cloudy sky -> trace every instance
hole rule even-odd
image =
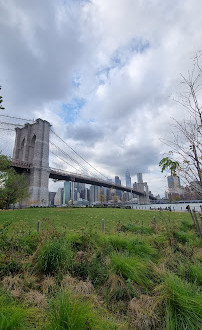
[[[202,50],[202,4],[200,0],[73,0],[0,0],[0,82],[5,109],[5,114],[35,119],[39,117],[50,121],[56,132],[94,166],[108,177],[120,176],[125,184],[124,174],[127,167],[132,175],[132,181],[136,181],[136,173],[141,172],[153,193],[163,195],[167,187],[165,175],[160,173],[158,163],[168,149],[160,140],[169,134],[171,117],[180,118],[185,114],[173,100],[173,95],[180,90],[180,73],[186,74],[192,65],[192,59],[197,51]]]

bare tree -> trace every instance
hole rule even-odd
[[[172,149],[170,152],[170,156],[174,161],[178,161],[179,165],[178,169],[180,177],[188,184],[190,188],[198,193],[202,196],[202,64],[201,66],[202,58],[202,53],[198,52],[193,60],[193,67],[191,72],[188,72],[187,76],[181,75],[182,81],[181,80],[182,87],[182,91],[175,100],[185,111],[185,119],[181,121],[174,119],[172,135],[172,139],[166,142]]]

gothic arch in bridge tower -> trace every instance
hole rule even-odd
[[[36,139],[36,135],[34,134],[31,140],[31,142],[29,148],[28,160],[31,164],[32,163],[34,156],[34,152]]]
[[[49,143],[50,123],[47,121],[41,119],[37,119],[33,124],[26,123],[23,128],[16,128],[16,133],[15,144],[13,154],[13,162],[17,163],[24,162],[28,162],[30,169],[26,174],[29,186],[29,190],[30,196],[23,204],[29,206],[48,206],[49,202],[49,198],[48,185],[50,170],[49,169]]]

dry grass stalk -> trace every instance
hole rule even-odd
[[[27,305],[39,307],[46,308],[47,306],[47,299],[45,295],[40,293],[40,292],[36,290],[32,290],[30,291],[24,295],[24,300]]]
[[[155,297],[151,297],[147,295],[142,295],[141,294],[140,299],[134,298],[129,302],[128,312],[131,322],[135,329],[142,330],[146,330],[157,329],[159,320],[157,314],[156,315],[155,310],[157,303]]]

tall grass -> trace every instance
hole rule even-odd
[[[114,249],[119,252],[123,252],[123,251],[131,255],[137,256],[145,258],[152,258],[156,256],[157,256],[157,250],[153,247],[140,238],[129,237],[117,235],[109,235],[107,238],[108,242],[112,247]]]
[[[151,269],[149,264],[144,260],[142,260],[138,258],[130,257],[119,254],[112,254],[111,257],[111,262],[112,268],[117,274],[122,276],[127,280],[129,279],[134,281],[137,284],[144,288],[151,288],[152,284],[151,275]]]
[[[48,329],[51,330],[60,330],[64,329],[73,330],[85,330],[94,329],[98,330],[105,329],[117,329],[116,324],[109,320],[102,318],[94,309],[91,303],[88,302],[74,296],[67,292],[61,291],[53,301],[52,299],[51,308],[50,323]]]
[[[192,283],[192,285],[185,281],[181,280],[177,275],[169,274],[165,281],[158,289],[163,300],[165,305],[165,324],[166,330],[183,330],[187,329],[192,330],[197,330],[201,329],[202,321],[202,295],[198,292],[196,287]]]
[[[54,239],[46,241],[43,244],[40,248],[38,252],[37,265],[38,270],[43,273],[47,275],[53,275],[57,273],[62,271],[66,271],[71,268],[72,264],[73,254],[71,247],[64,239],[54,238]]]
[[[21,307],[16,305],[12,299],[8,296],[0,292],[0,330],[6,330],[23,329],[27,329],[26,318],[26,312],[28,312]]]
[[[185,264],[184,263],[180,263],[178,267],[178,273],[181,277],[182,276],[188,281],[199,285],[202,286],[202,264],[198,262],[196,262],[193,264],[192,264],[189,262]]]

